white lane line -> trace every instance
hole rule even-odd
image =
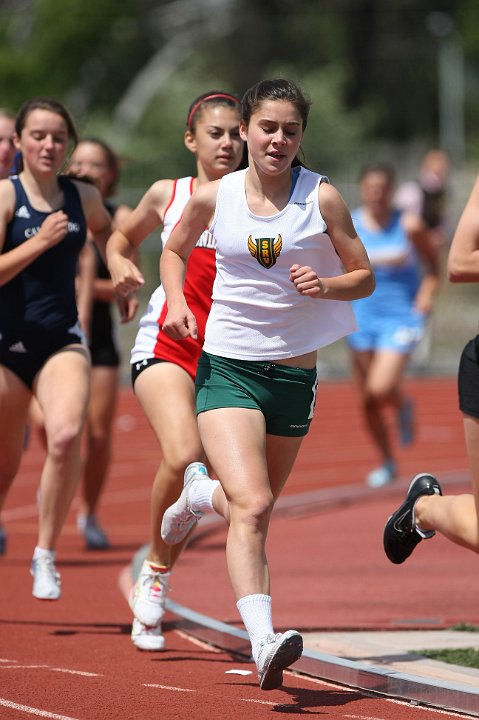
[[[34,715],[41,717],[49,718],[53,720],[78,720],[78,718],[73,718],[70,716],[62,715],[43,710],[36,708],[23,705],[1,698],[0,699],[0,705],[11,709],[16,710]]]
[[[191,689],[182,688],[171,686],[167,686],[159,684],[154,684],[144,683],[143,685],[144,687],[148,687],[167,690],[178,692],[196,692],[195,690]]]
[[[38,507],[35,503],[35,505],[27,505],[15,508],[7,509],[2,513],[2,517],[7,521],[12,521],[29,518],[33,517],[38,516]]]
[[[47,670],[49,666],[44,664],[35,664],[21,665],[16,662],[17,661],[12,661],[16,663],[15,664],[9,665],[4,665],[0,666],[1,671],[2,670],[7,669],[38,669],[43,668],[43,669],[47,668]]]
[[[246,702],[258,704],[271,706],[275,707],[279,705],[284,706],[284,703],[279,703],[275,702],[267,701],[252,699],[241,698],[242,702]]]
[[[469,715],[467,712],[463,713],[457,713],[453,711],[434,707],[427,705],[423,705],[417,702],[411,701],[404,701],[397,699],[391,698],[387,698],[388,702],[395,704],[398,704],[406,706],[410,709],[417,709],[421,711],[430,711],[428,712],[444,715],[448,718],[456,717],[465,720],[469,718],[477,717],[477,715],[473,716]]]
[[[378,717],[372,716],[352,715],[346,715],[343,717],[348,718],[352,720],[385,720],[384,716],[380,718]]]
[[[53,672],[59,672],[68,674],[84,676],[85,677],[101,677],[104,675],[96,673],[84,671],[74,670],[66,668],[52,667],[47,668]]]
[[[151,496],[151,486],[148,487],[108,492],[104,494],[102,502],[107,505],[113,505],[120,504],[127,502],[141,501]],[[3,520],[11,522],[38,516],[38,504],[31,504],[3,510],[2,515]],[[79,507],[79,499],[76,498],[71,505],[73,509]]]
[[[0,665],[0,670],[9,669],[45,669],[52,672],[58,672],[75,675],[78,675],[86,677],[100,677],[104,675],[86,671],[75,670],[67,668],[54,667],[44,664],[35,664],[21,665],[16,661],[9,661],[16,664],[8,665],[4,664]]]

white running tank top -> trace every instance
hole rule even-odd
[[[162,223],[161,240],[163,248],[166,243],[172,230],[181,218],[185,207],[192,194],[193,190],[194,178],[190,176],[174,179],[173,191],[169,202],[163,214]]]
[[[230,173],[220,181],[214,218],[210,230],[215,237],[217,272],[213,288],[213,305],[207,322],[204,351],[224,357],[254,361],[292,358],[319,349],[354,331],[356,326],[351,303],[347,301],[316,299],[300,295],[289,278],[291,266],[296,263],[313,268],[321,278],[343,275],[344,269],[327,233],[327,228],[320,212],[318,195],[320,182],[328,182],[327,178],[302,167],[291,197],[283,211],[268,217],[255,216],[249,209],[246,198],[245,183],[246,169]]]

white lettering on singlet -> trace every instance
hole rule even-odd
[[[24,232],[24,237],[27,239],[34,237],[41,230],[41,226],[26,228]],[[68,221],[68,233],[76,233],[80,232],[80,225],[79,223]]]
[[[202,234],[197,242],[195,247],[200,248],[216,249],[216,242],[214,237],[209,230],[205,230]]]

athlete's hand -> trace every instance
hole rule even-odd
[[[61,210],[52,213],[48,215],[42,224],[40,230],[37,235],[37,239],[41,240],[47,249],[54,246],[63,240],[68,231],[68,216]]]
[[[315,271],[308,266],[301,266],[295,263],[290,269],[290,278],[299,294],[316,298],[324,296],[324,287],[322,282]]]
[[[118,254],[108,258],[108,268],[112,279],[113,285],[118,294],[124,295],[126,297],[133,293],[139,288],[144,285],[144,278],[138,267],[129,259]]]
[[[197,340],[198,334],[197,325],[195,317],[191,312],[185,302],[178,302],[168,307],[168,311],[162,326],[162,330],[170,337],[175,340],[181,340],[190,337]]]
[[[116,294],[116,301],[119,312],[121,323],[126,323],[131,321],[135,316],[139,306],[139,301],[135,294],[124,295],[117,292]]]

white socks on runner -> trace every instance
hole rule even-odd
[[[36,546],[34,550],[33,557],[34,560],[38,559],[42,557],[47,557],[52,558],[53,561],[57,560],[56,559],[56,551],[54,550],[47,549]]]
[[[220,484],[218,480],[212,480],[208,477],[205,477],[205,479],[197,480],[191,483],[191,486],[189,490],[189,500],[190,506],[193,511],[201,512],[214,511],[214,507],[212,501],[212,497],[215,490]]]
[[[260,641],[270,634],[274,634],[272,622],[272,609],[271,596],[263,594],[253,594],[243,597],[237,601],[237,607],[242,619],[251,642],[253,659],[257,662],[257,657]]]

